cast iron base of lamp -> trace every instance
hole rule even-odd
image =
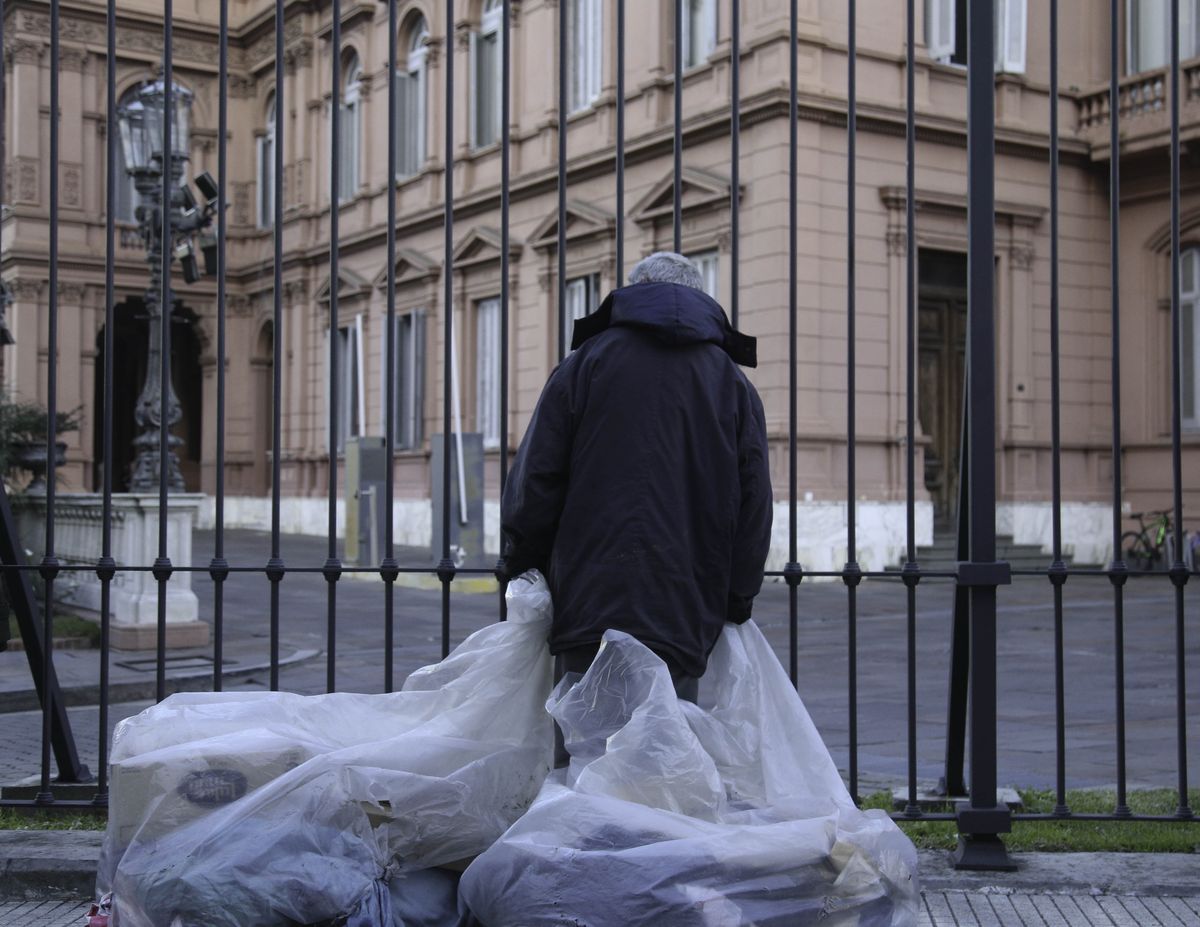
[[[161,471],[158,429],[141,433],[133,442],[137,455],[129,483],[130,493],[158,492]],[[182,439],[174,435],[168,434],[168,478],[167,487],[170,492],[184,492],[185,485],[174,449],[183,443]]]

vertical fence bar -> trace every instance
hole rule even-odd
[[[111,608],[111,583],[115,574],[115,562],[112,556],[112,436],[115,224],[117,165],[116,62],[116,0],[108,0],[106,12],[106,168],[105,195],[105,316],[103,352],[102,447],[102,550],[97,565],[97,576],[101,585],[100,617],[101,637],[99,677],[98,746],[97,791],[93,803],[99,807],[108,807],[108,740]],[[0,4],[0,24],[4,14]],[[0,32],[0,48],[4,37]],[[0,62],[1,76],[4,62]]]
[[[224,583],[230,570],[224,554],[224,542],[226,385],[226,200],[227,178],[228,94],[228,0],[220,0],[219,14],[218,138],[217,145],[217,361],[216,472],[214,551],[209,570],[214,592],[213,657],[213,691],[222,691],[223,685]]]
[[[1175,623],[1178,805],[1175,816],[1184,819],[1192,818],[1188,793],[1186,677],[1184,586],[1190,576],[1184,560],[1181,441],[1182,366],[1181,361],[1180,198],[1181,194],[1179,120],[1179,0],[1171,0],[1170,42],[1171,46],[1169,99],[1170,103],[1171,217],[1172,432],[1173,526],[1174,557],[1168,572],[1174,587]]]
[[[275,0],[275,124],[272,177],[273,247],[272,447],[271,552],[266,571],[270,586],[270,691],[277,691],[279,686],[280,615],[280,584],[285,574],[285,566],[281,556],[280,493],[281,462],[282,340],[283,189],[284,99],[284,0]]]
[[[798,587],[802,574],[798,560],[797,515],[797,269],[798,248],[797,217],[798,110],[797,105],[798,70],[798,1],[791,0],[789,11],[789,83],[788,264],[789,425],[788,430],[789,488],[789,556],[784,573],[789,592],[789,676],[794,686],[798,678]]]
[[[173,66],[173,0],[164,0],[163,55],[164,84],[162,142],[162,210],[160,320],[159,459],[159,494],[158,552],[153,573],[157,583],[157,634],[156,697],[159,702],[166,697],[166,616],[167,586],[172,569],[168,554],[168,492],[171,474],[169,441],[171,365],[170,361],[171,327],[173,311],[170,282],[174,253],[172,234],[172,195],[176,184],[172,178],[172,120],[174,109]]]
[[[57,416],[57,359],[58,291],[59,113],[60,105],[59,70],[60,51],[59,0],[51,0],[50,118],[49,123],[49,207],[50,213],[47,390],[47,454],[45,552],[39,568],[45,587],[43,623],[43,678],[41,781],[36,803],[40,805],[52,804],[55,800],[50,788],[51,741],[54,693],[49,684],[53,663],[52,617],[54,609],[54,583],[59,567],[55,552],[55,524]]]
[[[619,287],[624,283],[625,213],[624,199],[625,189],[625,26],[626,0],[617,0],[616,85],[616,143],[615,160],[616,182],[616,238],[615,245],[616,275],[615,286]]]
[[[327,643],[326,686],[328,693],[336,689],[336,583],[340,575],[341,565],[337,555],[336,516],[338,448],[339,360],[338,356],[339,338],[338,293],[339,287],[339,217],[341,197],[340,179],[341,163],[340,139],[341,73],[341,0],[332,0],[332,57],[331,134],[329,248],[329,303],[330,307],[329,338],[329,449],[327,499],[327,556],[322,572],[327,584]]]
[[[731,175],[730,228],[731,243],[730,304],[730,318],[732,327],[737,330],[739,319],[740,262],[740,77],[741,55],[740,32],[740,0],[731,0],[730,28],[731,32],[731,105],[730,128],[731,139],[730,166]]]
[[[904,814],[914,816],[921,814],[917,799],[916,673],[916,588],[920,578],[919,566],[916,561],[915,522],[915,415],[916,310],[917,245],[915,231],[915,1],[907,0],[906,21],[906,225],[905,246],[906,272],[905,276],[906,380],[905,446],[906,460],[906,561],[901,572],[906,590],[907,747],[907,776],[908,796]]]
[[[501,38],[502,47],[501,62],[501,250],[500,266],[501,278],[500,303],[500,409],[499,496],[503,498],[508,472],[509,436],[508,427],[509,405],[509,328],[510,220],[511,124],[511,56],[510,52],[511,26],[511,0],[503,0]],[[497,563],[496,573],[499,589],[499,614],[502,621],[508,617],[505,594],[507,584],[503,577],[503,560]]]
[[[957,868],[1015,869],[998,834],[1010,830],[1008,807],[997,805],[996,586],[1009,582],[1007,564],[996,563],[995,518],[995,271],[995,132],[994,21],[992,0],[968,0],[968,258],[967,409],[970,563],[959,565],[958,585],[970,587],[970,801],[957,806],[959,845],[956,861]]]
[[[396,169],[398,120],[396,99],[398,22],[397,17],[397,0],[388,0],[387,184],[386,189],[387,226],[386,235],[386,358],[384,415],[385,419],[385,524],[384,555],[380,570],[384,585],[384,622],[385,642],[384,691],[390,693],[394,688],[394,584],[398,576],[398,566],[395,560],[393,512],[394,496],[395,403],[396,291],[395,275],[396,253]],[[411,332],[415,339],[415,325]]]
[[[442,493],[442,557],[436,570],[441,585],[442,657],[449,654],[450,586],[455,574],[455,566],[450,557],[450,508],[451,388],[453,321],[453,186],[454,144],[454,78],[453,74],[454,4],[447,2],[445,24],[446,72],[445,76],[444,227],[444,258],[443,299],[444,303]]]
[[[1052,543],[1054,552],[1049,577],[1053,587],[1054,609],[1055,710],[1056,724],[1056,802],[1054,814],[1064,816],[1070,813],[1066,802],[1065,685],[1063,621],[1063,586],[1068,576],[1062,556],[1061,422],[1059,242],[1059,213],[1058,62],[1059,51],[1058,30],[1058,0],[1050,0],[1050,90],[1050,170],[1051,380]]]
[[[673,249],[677,254],[682,251],[681,199],[682,195],[682,85],[683,63],[682,36],[683,4],[686,0],[674,0],[674,71],[673,94],[673,144],[674,166],[673,199]]]
[[[566,233],[567,148],[568,70],[567,64],[568,42],[568,18],[571,5],[569,0],[564,0],[559,5],[558,30],[558,103],[557,226],[557,301],[558,333],[558,360],[562,360],[565,355],[569,337],[566,314]]]
[[[857,687],[857,588],[861,580],[861,570],[857,560],[856,527],[856,136],[857,132],[856,51],[857,26],[856,19],[856,0],[848,0],[847,76],[847,409],[847,557],[843,575],[848,597],[848,690],[849,790],[853,800],[858,801]]]
[[[1120,546],[1122,511],[1121,411],[1120,404],[1120,338],[1119,251],[1120,151],[1119,127],[1120,111],[1118,24],[1120,20],[1118,0],[1110,0],[1110,206],[1111,322],[1112,332],[1111,355],[1112,455],[1113,484],[1112,488],[1113,552],[1108,574],[1114,593],[1115,706],[1116,724],[1117,797],[1114,814],[1119,817],[1131,816],[1126,797],[1125,684],[1123,590],[1128,574]]]

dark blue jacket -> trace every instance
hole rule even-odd
[[[762,582],[772,517],[765,423],[761,400],[737,364],[755,365],[754,340],[732,331],[719,304],[698,290],[671,284],[640,284],[613,291],[595,314],[576,323],[571,354],[551,373],[515,459],[501,505],[502,552],[508,576],[536,567],[546,575],[554,600],[551,652],[598,642],[606,629],[624,630],[663,656],[674,670],[700,676],[725,621],[745,622]]]

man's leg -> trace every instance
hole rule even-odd
[[[555,656],[554,679],[555,686],[568,673],[585,674],[593,661],[599,649],[599,642],[568,649]],[[555,721],[554,728],[554,768],[559,769],[569,766],[570,756],[565,747],[562,731]]]

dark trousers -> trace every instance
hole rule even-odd
[[[585,674],[590,667],[599,649],[599,643],[570,648],[555,656],[554,681],[556,685],[566,675],[570,673]],[[697,703],[699,678],[686,674],[673,665],[673,662],[662,655],[658,654],[665,662],[671,674],[671,678],[678,698],[693,703]],[[559,726],[555,722],[555,769],[568,767],[570,757],[565,748],[563,735]]]

